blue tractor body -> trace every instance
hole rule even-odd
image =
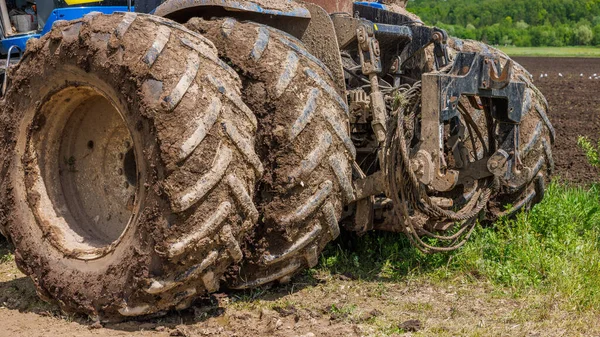
[[[74,20],[82,17],[86,14],[92,12],[100,12],[106,14],[111,14],[118,11],[127,11],[127,6],[84,6],[80,7],[75,7],[55,8],[50,14],[41,30],[22,34],[18,34],[7,37],[0,40],[0,55],[7,55],[8,49],[12,46],[17,46],[22,51],[24,51],[26,46],[27,41],[31,38],[38,38],[50,31],[55,21],[62,20]]]

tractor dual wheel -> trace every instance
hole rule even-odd
[[[266,173],[257,196],[257,204],[262,213],[261,221],[247,247],[248,254],[237,269],[230,274],[229,287],[239,289],[250,288],[276,281],[285,282],[302,269],[315,266],[321,252],[328,243],[337,237],[340,231],[338,223],[344,206],[354,199],[351,170],[356,153],[349,134],[348,108],[344,98],[337,90],[329,70],[316,58],[308,52],[300,41],[282,31],[252,22],[239,22],[230,18],[210,21],[194,18],[186,26],[201,33],[214,42],[222,58],[232,63],[243,75],[245,101],[255,112],[259,120],[258,142]]]
[[[30,41],[23,59],[11,74],[11,82],[0,121],[4,133],[0,155],[5,158],[1,173],[0,226],[14,246],[17,266],[32,279],[41,297],[59,304],[64,311],[85,313],[104,320],[114,320],[188,307],[197,296],[218,290],[222,275],[228,267],[243,258],[239,241],[258,221],[258,213],[253,203],[255,182],[264,169],[253,147],[258,120],[241,99],[241,82],[237,74],[218,58],[215,47],[209,40],[173,22],[157,17],[133,13],[106,15],[92,13],[79,20],[56,22],[51,32],[40,39]]]

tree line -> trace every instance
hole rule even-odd
[[[466,39],[477,39],[491,44],[502,45],[513,45],[522,47],[541,46],[578,46],[593,45],[600,46],[600,0],[409,0],[408,9],[420,16],[425,23],[437,26],[448,31],[450,35]]]

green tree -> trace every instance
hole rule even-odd
[[[529,24],[528,24],[522,20],[519,20],[515,25],[516,28],[520,30],[525,30],[529,28]]]
[[[598,24],[593,28],[593,32],[594,38],[593,36],[592,44],[596,46],[600,46],[600,24]]]
[[[555,46],[600,44],[600,9],[600,0],[442,0],[409,0],[408,9],[419,15],[428,24],[440,22],[454,29],[456,36],[464,38],[477,38],[493,44],[497,44],[509,42],[519,46]]]
[[[575,39],[576,44],[581,45],[589,45],[592,43],[593,37],[593,32],[591,28],[587,25],[581,25],[576,28],[575,29],[574,33]]]

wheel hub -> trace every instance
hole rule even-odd
[[[41,218],[40,222],[54,233],[59,233],[55,240],[62,250],[82,252],[89,258],[97,257],[98,250],[106,251],[107,247],[115,244],[126,230],[136,208],[138,173],[132,136],[115,102],[94,88],[70,86],[52,95],[41,107],[39,118],[41,126],[31,138],[28,149],[33,152],[38,164],[34,169],[40,178],[33,188],[41,196],[36,205],[36,215]]]

